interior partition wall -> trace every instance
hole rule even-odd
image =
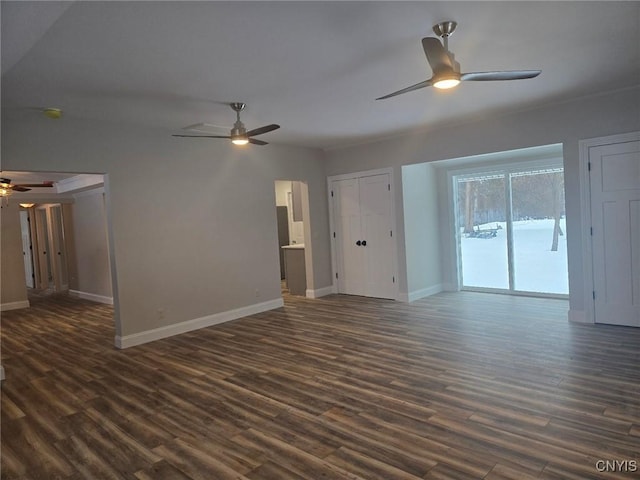
[[[455,171],[451,173],[454,210],[454,237],[456,241],[459,285],[462,289],[563,297],[568,297],[568,279],[564,198],[564,179],[562,158],[555,161],[522,163]]]

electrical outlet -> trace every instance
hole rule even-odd
[[[157,318],[160,319],[164,319],[165,313],[164,309],[162,308],[158,308],[157,311]]]
[[[258,298],[261,296],[260,291],[261,290],[257,289],[255,291],[255,297]]]

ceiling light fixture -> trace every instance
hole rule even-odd
[[[456,86],[461,82],[460,65],[455,61],[455,57],[453,53],[449,51],[448,44],[448,37],[452,34],[458,24],[452,21],[448,21],[434,26],[433,29],[436,34],[442,38],[444,54],[445,58],[451,66],[443,69],[439,68],[437,73],[434,69],[433,86],[439,89],[449,89]],[[424,53],[427,53],[426,48]]]
[[[232,136],[231,139],[232,143],[236,145],[247,145],[249,142],[249,140],[245,133],[244,135],[242,135]]]
[[[231,142],[235,145],[246,145],[249,143],[249,139],[247,135],[247,131],[243,123],[240,119],[240,113],[245,107],[245,103],[232,103],[231,105],[232,109],[236,112],[236,117],[237,119],[230,133]]]
[[[27,208],[27,209],[32,207],[36,204],[32,203],[19,203],[20,207]]]
[[[460,83],[460,74],[453,72],[449,72],[438,76],[433,83],[433,87],[441,89],[448,89],[452,88],[456,86]]]
[[[4,179],[0,179],[0,197],[7,197],[11,195],[13,191],[9,182],[5,182]]]
[[[243,103],[239,102],[235,102],[228,105],[236,112],[236,121],[228,136],[224,135],[187,135],[175,134],[172,136],[179,137],[202,138],[219,138],[230,139],[234,145],[243,146],[248,144],[261,145],[268,145],[267,142],[253,138],[255,136],[264,134],[280,128],[278,124],[272,124],[247,131],[244,125],[240,119],[240,112],[247,106]],[[187,128],[191,128],[207,124],[198,124]]]

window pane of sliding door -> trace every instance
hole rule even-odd
[[[561,294],[568,294],[568,281],[565,216],[564,211],[564,193],[563,170],[559,168],[515,173],[511,173],[513,235],[514,289],[521,291]]]
[[[462,276],[463,287],[474,287],[504,289],[509,289],[506,223],[505,178],[503,174],[489,174],[475,177],[457,177],[458,202],[458,227],[460,231]]]

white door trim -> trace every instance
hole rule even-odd
[[[395,205],[395,184],[392,166],[384,168],[337,175],[327,177],[327,192],[329,211],[330,240],[331,250],[332,278],[332,293],[338,293],[338,285],[336,276],[337,270],[337,255],[335,243],[334,232],[336,232],[333,208],[332,187],[332,182],[337,181],[365,177],[385,174],[389,174],[389,181],[392,189],[391,194],[391,222],[393,226],[394,232],[392,244],[393,254],[393,268],[395,280],[395,300],[401,300],[399,297],[398,258],[397,233],[397,227]]]
[[[579,162],[581,219],[582,231],[582,255],[584,287],[584,323],[595,323],[595,306],[593,295],[595,288],[593,273],[593,252],[591,230],[591,198],[589,164],[589,154],[591,148],[634,141],[640,141],[640,131],[615,135],[579,140]],[[578,321],[582,320],[578,312],[569,310],[569,320]]]

